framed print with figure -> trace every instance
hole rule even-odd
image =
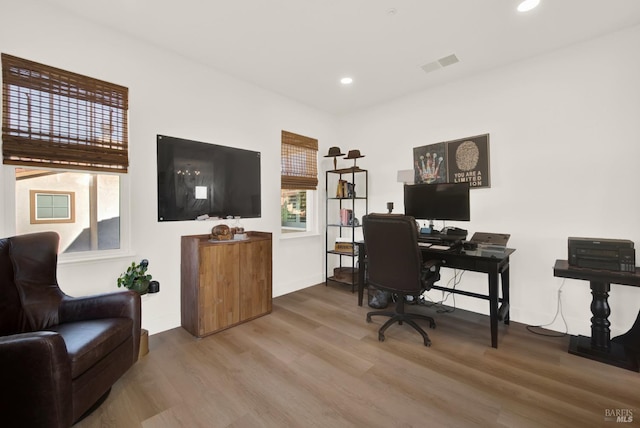
[[[440,183],[447,182],[447,166],[446,157],[447,155],[445,143],[436,143],[434,144],[413,148],[414,168],[414,184],[425,183]]]

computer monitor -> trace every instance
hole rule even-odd
[[[470,186],[468,182],[462,183],[445,183],[404,185],[404,202],[405,214],[413,217],[418,220],[441,220],[470,221],[470,211],[469,192]]]

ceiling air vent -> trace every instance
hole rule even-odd
[[[441,68],[446,67],[459,62],[458,57],[454,54],[446,56],[434,61],[421,66],[424,72],[429,73]]]

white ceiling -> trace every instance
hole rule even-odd
[[[58,5],[64,10],[175,52],[223,72],[319,109],[336,114],[346,113],[550,51],[640,23],[640,0],[542,0],[538,8],[525,14],[516,11],[518,0],[158,0],[40,0]],[[455,53],[461,62],[426,73],[421,66]],[[354,83],[347,88],[339,84],[339,79],[347,75],[353,77]]]

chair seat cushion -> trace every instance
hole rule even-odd
[[[132,322],[131,318],[106,318],[61,324],[56,326],[52,326],[48,330],[57,332],[63,337],[71,363],[72,379],[76,378],[98,362],[131,336]]]

